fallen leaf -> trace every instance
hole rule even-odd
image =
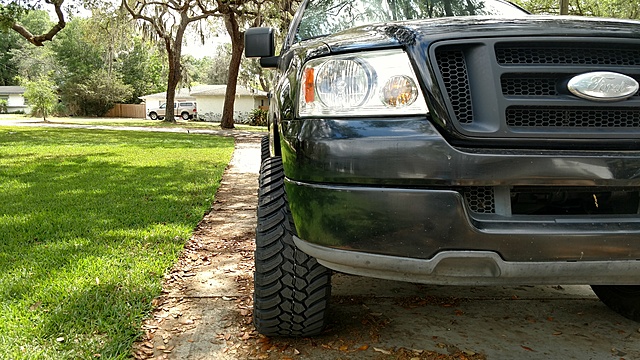
[[[534,352],[536,351],[531,348],[523,345],[521,345],[521,346],[522,348],[528,351]]]
[[[356,350],[360,351],[366,351],[369,347],[369,345],[363,345]]]
[[[562,335],[562,332],[558,331],[555,332],[551,335],[557,336]]]
[[[465,355],[472,356],[476,355],[476,353],[470,350],[464,350],[463,352]]]
[[[460,316],[464,315],[464,312],[460,310],[455,310],[455,314],[456,316]]]
[[[59,342],[64,342],[65,340],[65,338],[63,337],[60,337],[56,338],[56,341]]]
[[[386,355],[391,355],[391,352],[387,350],[379,348],[373,347],[374,351],[382,353]]]
[[[339,350],[344,352],[348,351],[348,346],[344,345],[343,345],[339,347]]]

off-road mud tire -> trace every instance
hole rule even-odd
[[[331,290],[331,272],[311,257],[296,248],[292,238],[296,233],[284,188],[284,176],[281,157],[267,158],[263,163],[260,170],[258,216],[256,235],[254,286],[254,325],[259,333],[269,336],[284,336],[305,337],[319,334],[325,326]]]
[[[592,289],[601,301],[610,308],[621,315],[635,321],[640,322],[640,285],[591,285]]]
[[[261,163],[263,163],[266,159],[270,157],[269,140],[269,136],[263,136],[261,140]]]

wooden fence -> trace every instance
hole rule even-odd
[[[142,119],[146,118],[146,113],[145,104],[117,104],[104,116],[107,117],[136,118],[142,118]]]

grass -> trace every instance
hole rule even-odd
[[[123,126],[146,127],[172,128],[201,129],[220,130],[220,122],[185,121],[181,119],[177,119],[175,124],[165,122],[156,120],[125,118],[91,118],[53,117],[48,119],[49,122],[57,124],[95,125],[106,126]],[[31,122],[42,121],[42,118],[33,118],[25,115],[9,114],[0,114],[0,125],[2,125],[2,121],[10,121]],[[245,131],[254,131],[258,132],[267,130],[266,126],[251,126],[244,124],[235,123],[236,130]]]
[[[194,228],[210,205],[233,150],[233,139],[206,135],[42,128],[0,127],[0,263],[0,359],[129,359],[131,343],[140,335],[141,321],[150,313],[152,299],[160,294],[163,275],[174,263]]]

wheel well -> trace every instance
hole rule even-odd
[[[272,138],[273,136],[273,151],[275,156],[282,156],[281,148],[280,143],[280,135],[278,129],[277,123],[274,118],[274,120],[270,125],[270,130],[269,128]]]

